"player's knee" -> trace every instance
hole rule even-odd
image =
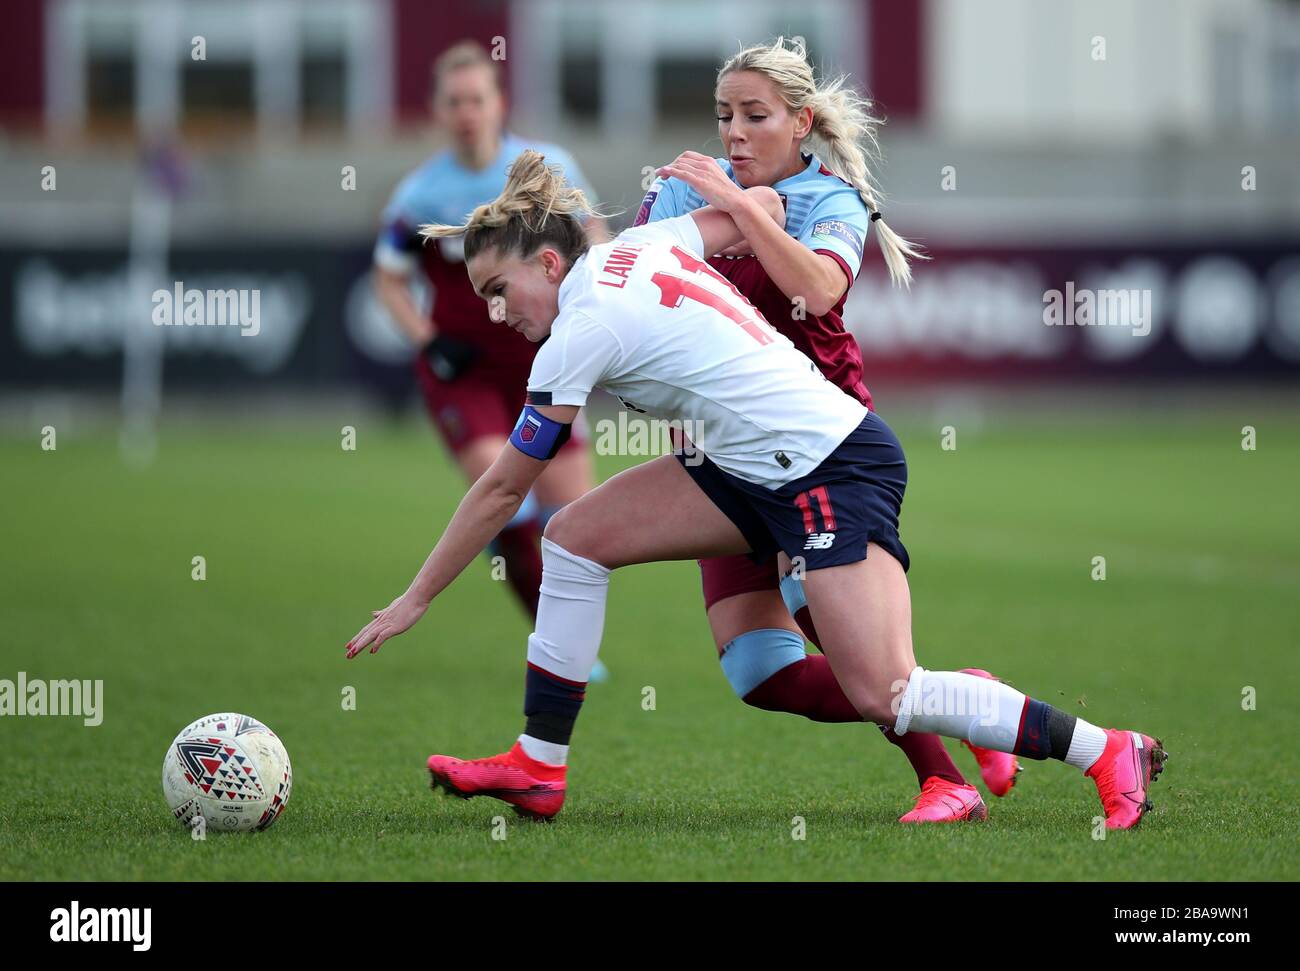
[[[901,666],[886,665],[881,668],[880,677],[873,677],[870,682],[847,694],[864,719],[881,725],[892,726],[897,716],[908,682],[908,671]]]
[[[544,537],[552,542],[573,552],[579,553],[574,547],[581,543],[583,528],[581,518],[573,514],[573,505],[571,504],[558,510],[552,514],[546,523],[543,532]]]
[[[538,503],[536,515],[540,526],[544,531],[546,527],[558,512],[563,508],[564,504]]]
[[[574,509],[582,504],[576,501],[563,507],[552,515],[543,532],[544,537],[572,554],[600,564],[608,565],[613,562],[610,557],[616,552],[610,544],[610,530],[601,531],[592,521],[592,517],[582,515],[581,509]]]
[[[805,658],[806,652],[802,636],[786,629],[760,629],[746,632],[727,642],[720,659],[724,674],[738,697],[743,699],[779,671]]]

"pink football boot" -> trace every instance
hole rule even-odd
[[[440,788],[465,800],[480,795],[499,799],[511,805],[519,815],[531,818],[549,820],[561,810],[565,798],[567,766],[555,766],[533,760],[524,752],[519,742],[507,752],[496,756],[468,761],[436,754],[429,757],[428,762],[432,788]]]
[[[972,785],[959,785],[933,775],[925,781],[913,809],[898,820],[902,823],[948,823],[966,821],[983,821],[987,819],[988,811],[977,789]]]
[[[1127,829],[1136,825],[1145,813],[1153,809],[1153,804],[1147,796],[1148,786],[1160,773],[1168,756],[1159,740],[1136,732],[1106,729],[1107,742],[1103,753],[1085,774],[1096,783],[1106,815],[1106,829]]]

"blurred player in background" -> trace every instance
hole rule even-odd
[[[755,307],[817,365],[826,378],[870,409],[873,401],[863,381],[863,361],[857,340],[846,331],[840,315],[848,292],[858,274],[869,229],[874,230],[894,283],[910,284],[909,258],[925,258],[881,220],[880,193],[868,165],[878,155],[871,106],[840,78],[819,86],[801,43],[788,48],[780,38],[772,45],[751,46],[729,59],[720,69],[715,92],[719,134],[726,157],[714,160],[726,177],[741,187],[770,186],[783,198],[787,223],[708,259]],[[825,656],[806,653],[804,637],[820,647],[798,576],[782,578],[775,554],[761,564],[743,555],[700,560],[706,610],[724,672],[737,695],[755,708],[796,713],[821,722],[860,722],[862,718],[836,682]],[[884,736],[904,751],[915,770],[922,791],[903,822],[951,822],[983,818],[988,813],[977,789],[966,781],[937,736],[911,732],[902,737],[885,727]],[[704,197],[679,178],[667,177],[653,183],[637,215],[636,225],[679,216],[705,206]],[[973,748],[990,790],[1001,797],[1011,789],[1019,767],[1014,755]],[[826,160],[802,149],[809,137],[818,141]]]
[[[434,64],[431,97],[435,126],[449,137],[452,146],[429,159],[399,184],[383,215],[383,227],[374,252],[374,284],[380,301],[419,350],[415,366],[429,414],[468,480],[475,481],[501,452],[524,405],[525,385],[537,346],[491,321],[486,306],[475,293],[465,270],[462,239],[443,239],[426,245],[416,228],[423,223],[460,223],[472,209],[495,198],[504,186],[508,167],[524,148],[534,148],[562,167],[569,181],[594,198],[575,160],[560,147],[525,140],[505,130],[506,101],[496,63],[479,43],[466,40],[448,49]],[[555,511],[594,487],[593,466],[583,429],[579,429],[539,480],[527,502],[490,545],[491,554],[504,556],[508,581],[531,617],[535,618],[541,579],[540,537],[547,520]],[[431,318],[418,309],[408,283],[417,269],[424,271],[435,292]],[[593,215],[584,226],[592,244],[609,239],[603,219]]]

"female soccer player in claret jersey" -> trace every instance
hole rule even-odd
[[[685,215],[629,229],[607,244],[590,248],[579,221],[589,204],[533,151],[515,161],[502,194],[458,226],[428,226],[422,232],[434,238],[464,233],[467,268],[476,290],[511,329],[541,342],[528,382],[528,401],[502,453],[469,491],[410,586],[347,643],[350,659],[410,628],[510,517],[560,448],[592,390],[600,387],[642,412],[691,427],[702,456],[670,455],[628,469],[560,510],[549,523],[542,543],[544,570],[536,627],[528,640],[524,732],[507,752],[475,761],[433,754],[427,762],[434,783],[461,797],[491,795],[530,817],[552,818],[564,804],[569,743],[601,639],[610,574],[615,568],[648,562],[776,552],[806,557],[805,594],[823,649],[838,682],[860,716],[904,735],[911,730],[941,734],[1023,757],[1061,760],[1084,771],[1097,785],[1109,828],[1131,828],[1151,806],[1146,792],[1167,758],[1158,739],[1132,731],[1102,729],[989,678],[922,669],[913,658],[907,552],[897,532],[907,466],[899,441],[880,417],[832,383],[703,258],[785,223],[780,198],[771,187],[740,188],[708,157],[686,152],[659,174],[679,177],[708,204]]]
[[[860,348],[840,318],[846,297],[860,269],[867,233],[874,231],[895,285],[910,283],[909,257],[921,256],[909,242],[893,233],[881,219],[879,191],[868,165],[878,154],[876,131],[881,122],[844,76],[819,86],[802,44],[787,47],[780,37],[774,44],[748,47],[729,59],[718,73],[715,94],[719,136],[727,157],[714,160],[724,176],[743,188],[764,184],[778,191],[786,211],[785,229],[769,224],[755,237],[707,260],[834,383],[870,409]],[[700,560],[705,606],[723,671],[736,694],[753,707],[802,715],[820,722],[861,722],[860,716],[838,685],[824,656],[806,653],[804,638],[820,644],[808,611],[799,569],[779,569],[775,555],[759,563],[744,555]],[[966,781],[937,735],[912,732],[902,736],[885,727],[884,736],[908,756],[921,788],[913,809],[900,818],[905,823],[983,820],[988,811],[977,789]],[[705,205],[703,197],[680,178],[659,178],[651,187],[637,214],[636,225],[679,216]],[[989,790],[999,797],[1008,794],[1020,769],[1014,756],[969,745]],[[803,151],[809,140],[819,144],[821,155]]]
[[[426,161],[398,185],[384,213],[382,229],[374,251],[374,281],[378,297],[418,350],[416,371],[430,417],[470,483],[499,455],[523,401],[526,381],[536,347],[492,323],[466,275],[462,240],[448,237],[428,246],[417,230],[422,223],[454,221],[501,192],[509,164],[526,148],[533,147],[561,166],[569,182],[590,192],[574,159],[557,146],[524,140],[503,129],[506,108],[497,65],[479,43],[466,40],[447,49],[433,65],[431,101],[436,127],[448,136],[452,146]],[[503,556],[508,581],[530,616],[534,618],[541,576],[540,537],[548,516],[595,485],[593,467],[583,434],[575,434],[536,486],[532,497],[492,541],[488,551]],[[408,283],[418,268],[426,275],[434,290],[432,315],[425,315],[414,302]],[[603,219],[593,216],[585,226],[592,243],[608,240]]]

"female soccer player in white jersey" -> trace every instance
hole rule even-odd
[[[715,180],[728,179],[742,187],[770,185],[783,199],[786,215],[784,228],[772,223],[728,254],[711,256],[706,262],[724,276],[835,385],[870,408],[860,348],[840,317],[846,296],[860,269],[868,234],[873,231],[896,284],[909,282],[908,257],[920,255],[880,219],[879,192],[869,167],[879,121],[845,76],[819,85],[801,42],[788,47],[780,37],[772,44],[746,47],[721,65],[714,90],[719,135],[726,157],[717,159]],[[798,576],[781,577],[775,555],[756,563],[749,555],[706,558],[699,562],[705,607],[724,673],[737,696],[756,708],[797,714],[821,722],[861,722],[860,715],[840,688],[824,655],[806,653],[805,637],[818,644]],[[965,780],[938,736],[913,731],[901,736],[886,727],[883,734],[909,758],[921,788],[913,809],[901,817],[902,823],[951,822],[986,819],[987,809],[977,789]],[[638,212],[636,225],[679,216],[705,205],[703,196],[682,179],[667,176],[653,183]],[[1014,756],[968,745],[979,763],[986,785],[999,797],[1010,791],[1019,768]],[[803,148],[815,142],[822,157]]]
[[[995,681],[960,672],[925,671],[913,658],[906,552],[897,533],[907,465],[896,437],[879,417],[831,383],[702,258],[762,232],[763,220],[784,221],[775,190],[714,181],[715,162],[690,152],[666,169],[703,194],[709,205],[687,215],[627,230],[610,243],[589,248],[577,217],[588,210],[585,199],[532,151],[516,160],[502,194],[459,226],[425,227],[431,237],[465,233],[467,268],[476,290],[511,329],[542,345],[528,380],[528,401],[502,454],[471,488],[409,588],[374,617],[345,648],[350,658],[410,628],[512,514],[566,438],[572,422],[597,386],[654,417],[691,423],[704,461],[665,455],[617,475],[555,514],[543,540],[544,573],[536,627],[528,641],[524,733],[506,753],[470,762],[435,754],[427,761],[434,783],[457,795],[498,797],[529,817],[551,818],[563,807],[569,741],[601,638],[610,571],[635,563],[779,551],[805,557],[807,602],[835,676],[861,717],[896,730],[932,732],[1036,759],[1055,758],[1078,767],[1096,782],[1109,828],[1130,828],[1150,807],[1146,791],[1166,759],[1159,740],[1133,731],[1104,730]]]
[[[433,65],[431,99],[436,127],[450,139],[450,146],[422,164],[399,184],[386,208],[374,255],[376,294],[417,349],[416,371],[429,415],[470,483],[492,463],[504,444],[523,401],[524,386],[537,347],[493,324],[467,278],[460,240],[446,238],[431,246],[418,232],[419,224],[454,220],[500,193],[509,165],[524,148],[534,148],[562,166],[570,183],[583,188],[585,180],[575,161],[557,146],[528,141],[504,129],[506,107],[497,65],[479,43],[468,40],[449,47]],[[540,536],[549,514],[594,486],[593,464],[583,436],[576,435],[534,487],[534,496],[491,542],[490,551],[503,557],[508,581],[529,614],[534,617],[541,575]],[[414,304],[409,287],[410,277],[420,270],[435,290],[432,312],[426,315]],[[585,227],[592,243],[608,240],[603,219],[593,218]]]

